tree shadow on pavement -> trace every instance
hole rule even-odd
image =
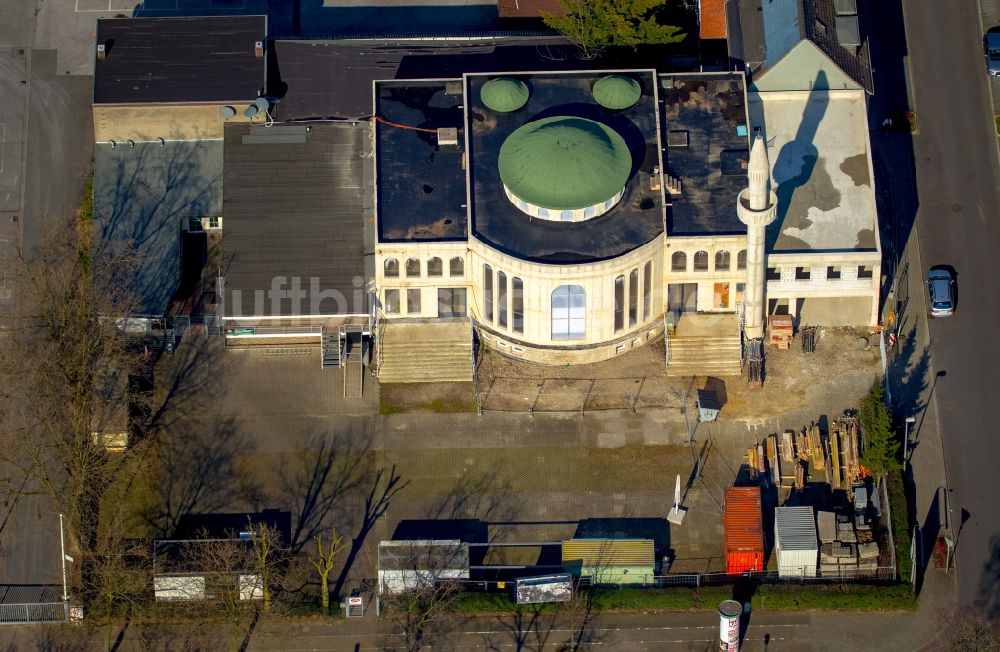
[[[149,453],[149,468],[146,485],[151,494],[148,502],[139,508],[139,516],[151,530],[155,537],[168,538],[173,535],[181,519],[187,514],[231,511],[238,495],[252,492],[248,484],[253,482],[241,469],[238,456],[249,447],[247,439],[238,433],[231,418],[223,418],[211,423],[188,424],[178,423],[173,427],[159,430]]]
[[[351,541],[342,569],[338,575],[331,592],[331,596],[340,596],[353,566],[364,546],[366,539],[380,519],[384,516],[396,495],[406,488],[409,482],[402,479],[397,473],[395,464],[389,469],[379,468],[368,478],[363,480],[359,488],[363,489],[361,516],[361,521],[357,531]]]
[[[994,620],[1000,619],[1000,535],[993,535],[990,541],[990,558],[984,565],[980,579],[977,604],[987,618]]]
[[[291,459],[283,463],[278,473],[277,482],[281,500],[288,503],[295,519],[289,545],[294,553],[298,553],[306,545],[331,527],[333,521],[350,526],[350,515],[346,513],[342,498],[362,488],[370,450],[370,438],[359,443],[356,437],[337,434],[326,437],[317,437]]]

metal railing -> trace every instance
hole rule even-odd
[[[66,621],[68,616],[65,603],[60,602],[45,603],[0,604],[0,624],[16,624],[62,622]]]
[[[283,335],[321,335],[324,327],[320,324],[304,324],[302,325],[260,325],[246,326],[242,327],[238,326],[227,328],[226,332],[227,336]]]

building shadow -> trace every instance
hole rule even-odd
[[[829,103],[829,91],[815,90],[809,93],[794,139],[784,144],[774,159],[772,166],[773,183],[777,184],[775,191],[778,201],[776,211],[777,219],[768,227],[766,235],[766,246],[768,251],[772,251],[785,228],[806,229],[810,223],[805,215],[789,216],[789,210],[796,192],[810,182],[820,156],[814,141],[818,128],[826,113]],[[823,89],[828,87],[826,72],[820,70],[813,85],[817,89]]]

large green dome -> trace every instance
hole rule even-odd
[[[525,83],[519,80],[500,77],[487,82],[480,88],[480,98],[484,105],[494,111],[503,113],[516,111],[525,105],[529,97],[529,90]]]
[[[618,194],[628,181],[632,166],[631,154],[623,138],[608,126],[591,120],[575,117],[555,116],[528,123],[515,130],[505,141],[500,149],[498,165],[501,178],[508,190],[522,200],[547,209],[581,209],[602,203]]]
[[[642,93],[640,84],[630,77],[622,75],[609,75],[597,81],[593,86],[592,93],[594,98],[597,103],[609,109],[618,110],[626,109],[637,103]]]

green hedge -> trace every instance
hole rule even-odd
[[[752,608],[758,610],[849,610],[860,611],[913,609],[916,601],[908,584],[876,585],[854,584],[837,585],[815,584],[759,585],[752,599]],[[599,612],[702,611],[714,611],[720,601],[733,598],[733,589],[729,585],[697,588],[679,587],[667,589],[595,589],[586,594],[592,609]],[[459,597],[454,604],[455,610],[467,614],[484,614],[507,613],[518,609],[508,594],[470,593]],[[556,608],[556,605],[537,605],[538,609],[544,611]]]

